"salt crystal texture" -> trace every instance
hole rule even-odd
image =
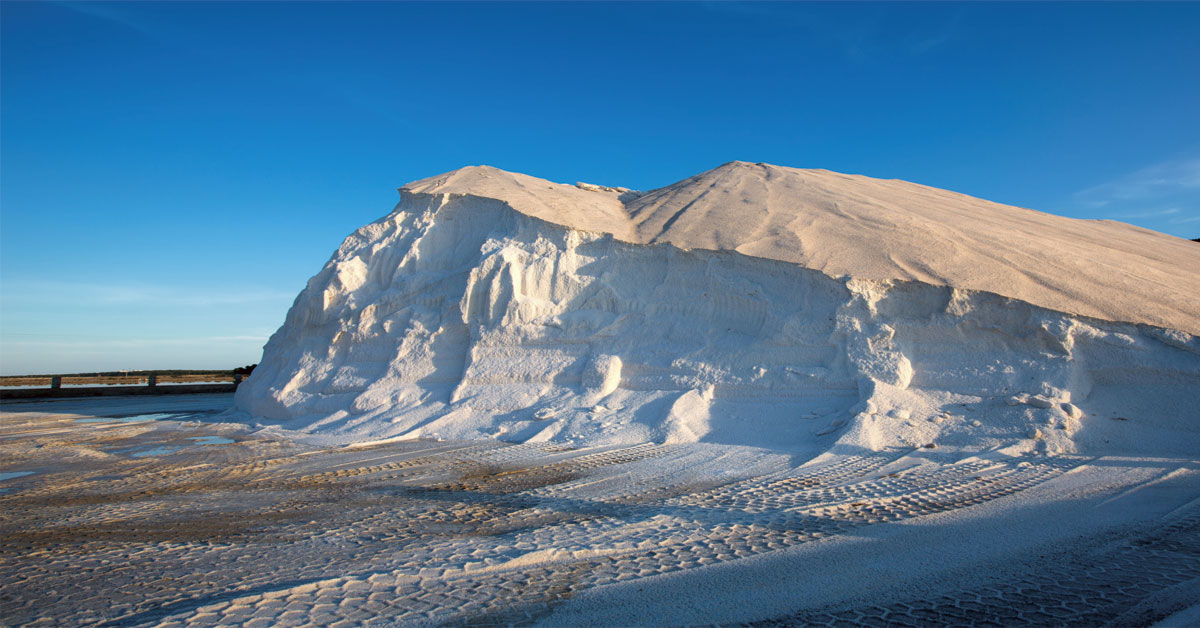
[[[261,364],[237,392],[237,406],[262,421],[353,441],[395,437],[483,438],[495,435],[514,441],[562,441],[586,445],[697,441],[817,453],[837,443],[874,449],[906,442],[975,447],[1030,443],[1032,433],[1055,451],[1085,450],[1119,437],[1112,422],[1075,421],[1076,429],[1039,431],[1059,415],[1146,414],[1183,424],[1199,423],[1189,392],[1200,387],[1200,245],[1116,222],[1066,219],[900,181],[735,162],[647,194],[591,184],[565,185],[486,167],[466,168],[404,186],[394,212],[352,234],[297,298],[282,328],[268,341]],[[923,422],[875,420],[878,407]]]

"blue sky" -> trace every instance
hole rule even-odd
[[[0,374],[130,368],[224,368],[255,362],[295,296],[350,231],[389,212],[400,184],[470,164],[485,164],[564,182],[585,181],[650,190],[734,159],[899,178],[1072,217],[1116,219],[1190,239],[1200,233],[1200,4],[747,4],[743,3],[595,4],[54,3],[4,2],[0,15]]]

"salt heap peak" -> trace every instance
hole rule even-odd
[[[1143,323],[1200,334],[1200,247],[1189,241],[1114,221],[1073,219],[997,203],[905,181],[734,161],[649,193],[623,196],[619,188],[570,186],[486,166],[469,167],[408,184],[401,190],[434,194],[470,194],[503,200],[519,212],[574,229],[609,233],[624,242],[667,243],[686,249],[729,250],[753,256],[796,263],[828,275],[878,280],[916,280],[936,285],[991,292],[1064,312],[1115,321]]]
[[[410,183],[400,188],[401,193],[437,195],[441,194],[466,195],[497,199],[505,202],[518,211],[553,223],[582,230],[607,233],[626,241],[637,241],[636,231],[622,201],[622,191],[616,188],[592,185],[571,185],[555,183],[527,175],[509,172],[488,166],[469,166],[451,172]]]
[[[563,441],[579,445],[629,444],[649,441],[725,443],[815,455],[835,445],[873,449],[937,444],[937,452],[1003,446],[1070,452],[1117,442],[1127,449],[1162,442],[1161,434],[1172,433],[1172,446],[1194,446],[1177,432],[1147,432],[1148,440],[1110,433],[1116,424],[1090,418],[1140,413],[1184,425],[1198,418],[1189,392],[1200,388],[1200,251],[1194,243],[1116,223],[1066,219],[900,181],[735,162],[643,195],[616,187],[559,184],[488,167],[469,167],[401,187],[401,202],[388,216],[353,233],[299,295],[256,370],[237,392],[237,407],[269,423],[344,438],[497,438],[510,441]]]

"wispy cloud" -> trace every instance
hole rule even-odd
[[[119,3],[115,5],[109,3],[87,2],[58,2],[54,4],[81,14],[96,18],[100,20],[126,28],[154,41],[162,43],[164,39],[157,33],[157,29],[151,26],[128,9],[137,6],[130,3]]]
[[[1181,192],[1200,190],[1200,157],[1160,163],[1137,171],[1112,181],[1081,190],[1074,195],[1077,202],[1093,208],[1101,208],[1123,202],[1138,201],[1151,201],[1168,197]]]
[[[66,339],[54,334],[33,334],[16,333],[0,335],[6,338],[4,345],[9,349],[28,346],[46,348],[68,348],[73,350],[88,349],[120,349],[154,347],[182,347],[205,346],[216,344],[264,343],[269,339],[265,336],[214,336],[191,338],[134,338],[112,339]]]
[[[950,5],[944,5],[945,11],[935,11],[929,19],[918,21],[904,20],[904,14],[887,5],[858,5],[851,9],[815,3],[708,1],[697,5],[712,12],[738,19],[768,21],[774,25],[786,25],[806,38],[815,38],[828,43],[828,48],[839,52],[847,59],[856,63],[865,63],[899,54],[917,56],[932,52],[962,37],[966,11],[959,7],[950,12]]]
[[[928,53],[957,39],[960,31],[964,13],[961,8],[952,14],[948,20],[943,23],[936,33],[930,34],[924,34],[914,33],[908,46],[910,52],[918,55]]]
[[[1200,151],[1191,150],[1188,157],[1156,163],[1103,183],[1075,192],[1068,203],[1072,208],[1068,214],[1086,218],[1109,219],[1125,222],[1184,238],[1196,238],[1195,226],[1200,220]]]
[[[29,280],[6,280],[3,291],[5,298],[10,304],[25,303],[47,304],[68,301],[75,305],[100,306],[154,306],[199,307],[240,305],[255,303],[289,301],[295,296],[291,292],[253,287],[224,288],[218,287],[173,286],[143,283],[99,283],[33,279]]]
[[[1164,209],[1131,212],[1125,213],[1110,214],[1110,217],[1116,218],[1135,219],[1140,219],[1162,217],[1175,215],[1181,212],[1180,208],[1173,207]]]
[[[51,335],[27,339],[20,334],[0,333],[0,373],[10,375],[40,373],[75,372],[146,369],[205,368],[224,368],[258,361],[267,338],[256,336],[226,336],[212,335],[187,338],[159,338],[139,337],[117,338],[55,338]]]

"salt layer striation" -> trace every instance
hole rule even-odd
[[[1098,284],[1103,295],[1142,272],[1142,294],[1162,285],[1196,286],[1196,244],[1127,226],[1066,219],[995,204],[922,186],[828,173],[735,163],[648,194],[585,184],[568,186],[489,168],[467,168],[405,186],[394,212],[352,234],[297,298],[282,328],[268,341],[261,364],[237,393],[237,407],[267,423],[351,441],[394,437],[568,442],[579,446],[646,442],[702,442],[763,447],[810,455],[836,447],[1018,448],[1055,452],[1117,447],[1131,453],[1169,445],[1194,451],[1200,430],[1194,391],[1200,390],[1200,350],[1193,296],[1173,291],[1163,301],[1130,306],[1128,293],[1101,309],[1088,308]],[[1130,234],[1163,246],[1150,247],[1157,261],[1125,269],[1106,285],[1097,269],[1080,280],[1074,267],[1049,268],[1057,249],[1038,262],[1022,256],[1062,233],[1024,233],[1024,228],[1069,221],[1068,239],[1089,242]],[[931,225],[920,238],[941,237],[950,257],[899,245],[924,223]],[[1007,266],[1020,276],[1007,291],[981,289]],[[1133,253],[1084,248],[1084,258],[1118,262]],[[859,234],[833,235],[844,223],[860,225]],[[995,246],[970,240],[990,228]],[[978,248],[969,252],[952,235],[960,232]],[[1045,306],[1087,293],[1059,310]],[[954,198],[964,207],[953,217],[946,209]],[[955,271],[956,256],[976,265]],[[1012,214],[1030,221],[1005,227]],[[917,188],[905,201],[895,190]],[[796,192],[821,183],[822,192]]]

